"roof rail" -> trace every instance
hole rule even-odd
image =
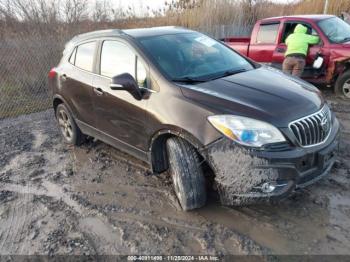
[[[109,35],[107,36],[113,36],[120,35],[124,33],[122,30],[118,29],[108,29],[106,30],[100,30],[84,33],[80,34],[76,36],[71,39],[72,42],[76,42],[77,41],[85,38],[86,39],[96,37]]]

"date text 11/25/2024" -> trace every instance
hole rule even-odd
[[[141,256],[128,256],[127,259],[129,261],[219,261],[219,257],[217,256],[208,255],[186,256],[179,256],[173,255],[175,256],[167,255],[156,255],[152,256],[148,255],[144,256],[140,255]]]

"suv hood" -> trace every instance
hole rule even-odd
[[[184,96],[204,106],[213,112],[213,114],[231,114],[249,117],[268,122],[278,127],[287,127],[290,122],[318,111],[324,105],[324,100],[319,90],[315,87],[304,81],[291,76],[288,76],[278,70],[262,66],[260,68],[211,81],[194,85],[180,85]]]

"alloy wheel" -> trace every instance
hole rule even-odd
[[[344,96],[347,96],[345,97],[350,98],[350,80],[347,80],[343,85],[342,91],[343,91]]]
[[[58,122],[62,133],[65,138],[69,141],[72,139],[73,135],[73,130],[71,122],[67,114],[64,110],[60,110],[58,116]]]

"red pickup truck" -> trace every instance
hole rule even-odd
[[[228,45],[242,54],[258,62],[265,63],[281,70],[286,48],[285,40],[294,30],[296,24],[302,24],[308,28],[308,34],[320,36],[320,42],[316,45],[310,46],[307,58],[305,70],[302,76],[303,79],[316,85],[322,85],[333,86],[336,94],[345,96],[350,99],[350,25],[339,18],[331,15],[304,15],[300,16],[289,16],[268,18],[258,21],[255,25],[250,38],[248,37],[233,37],[221,39]],[[320,67],[314,66],[314,62],[320,55],[323,59],[323,63]]]

